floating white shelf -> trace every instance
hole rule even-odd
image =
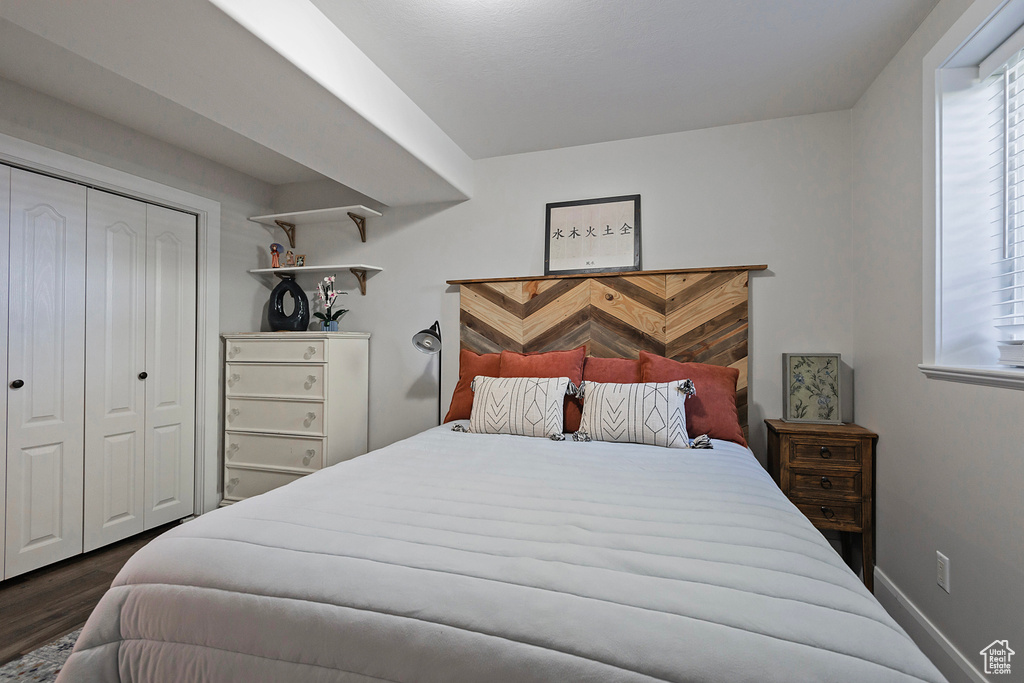
[[[346,218],[351,219],[356,225],[359,231],[362,242],[366,242],[366,216],[383,216],[380,212],[361,205],[346,206],[250,217],[248,220],[271,227],[277,226],[286,232],[291,247],[296,249],[295,234],[297,226],[332,223],[343,223]]]
[[[320,265],[296,267],[285,266],[277,268],[266,268],[252,269],[247,272],[256,275],[274,275],[278,277],[289,275],[294,277],[300,274],[343,270],[348,269],[356,277],[361,294],[365,295],[367,278],[384,270],[380,267],[363,264],[338,264],[336,265]]]

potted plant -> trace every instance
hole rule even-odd
[[[323,280],[317,284],[318,293],[321,304],[324,308],[324,312],[315,312],[314,316],[321,320],[321,329],[324,331],[338,331],[338,320],[349,310],[341,308],[332,312],[336,299],[339,294],[347,294],[344,292],[336,292],[334,288],[335,276],[331,275],[323,278]]]

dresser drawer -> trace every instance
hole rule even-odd
[[[251,339],[243,340],[234,339],[227,342],[226,357],[229,362],[245,361],[266,362],[300,362],[325,361],[325,340],[255,340]]]
[[[323,402],[305,401],[288,401],[268,399],[248,399],[229,396],[226,400],[226,426],[228,430],[252,430],[274,432],[287,432],[322,436],[324,432],[324,406]]]
[[[325,439],[293,436],[283,436],[245,432],[226,431],[225,436],[225,461],[228,466],[238,464],[257,466],[269,466],[311,470],[321,469]]]
[[[813,500],[793,497],[792,501],[817,528],[830,528],[850,530],[861,530],[863,521],[862,516],[863,505],[859,502],[848,502],[832,500],[822,498]]]
[[[859,466],[861,462],[860,441],[834,438],[794,436],[791,439],[790,463],[795,466],[800,465],[812,465],[825,464],[853,466]]]
[[[257,364],[241,363],[228,363],[225,370],[226,396],[262,396],[296,398],[313,398],[320,399],[324,397],[324,388],[325,366],[321,365],[281,363],[277,364],[261,363]]]
[[[229,467],[225,468],[225,487],[224,494],[227,499],[239,500],[261,494],[292,482],[305,475],[296,473],[278,472]]]
[[[823,467],[812,470],[790,469],[788,494],[795,496],[807,496],[859,500],[862,494],[861,481],[861,472],[841,469],[834,470]]]

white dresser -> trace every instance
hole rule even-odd
[[[283,332],[275,333],[244,333],[225,335],[225,373],[224,504],[269,491],[322,468],[364,454],[367,450],[368,414],[368,333],[346,332]]]

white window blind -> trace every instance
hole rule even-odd
[[[1013,56],[1006,64],[1002,77],[1003,123],[1003,208],[1000,243],[996,250],[994,265],[996,269],[995,281],[996,307],[995,323],[1004,340],[1024,339],[1024,50]]]

